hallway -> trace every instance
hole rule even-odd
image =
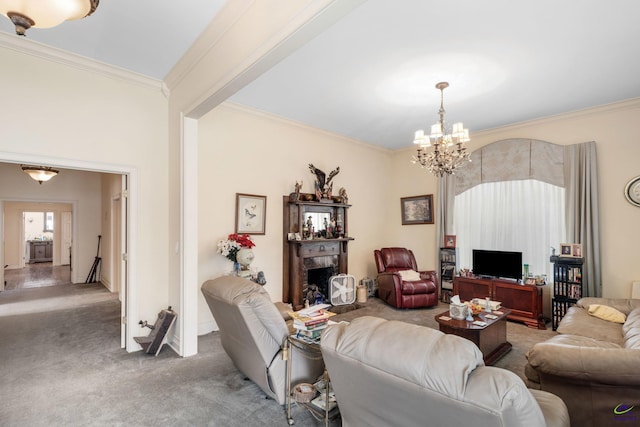
[[[4,278],[6,282],[5,290],[12,290],[30,288],[36,288],[61,285],[71,283],[71,271],[69,265],[59,266],[52,266],[51,262],[28,264],[22,269],[6,269],[4,272]]]

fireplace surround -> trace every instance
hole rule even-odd
[[[291,303],[295,310],[302,308],[310,290],[315,291],[311,285],[316,285],[323,298],[323,303],[328,301],[328,283],[331,276],[339,274],[348,274],[348,244],[353,238],[348,235],[347,210],[351,206],[343,203],[331,203],[296,200],[292,201],[288,195],[283,197],[283,243],[283,301]],[[335,223],[340,232],[337,236],[324,230],[323,222]],[[330,217],[330,221],[321,221],[317,218]],[[326,238],[330,235],[337,237]]]

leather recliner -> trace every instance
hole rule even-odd
[[[247,279],[234,276],[224,276],[204,282],[201,288],[207,303],[219,328],[221,344],[239,371],[255,383],[270,397],[274,399],[281,405],[286,403],[286,361],[283,357],[283,346],[290,332],[283,314],[271,300],[267,291],[261,286]],[[291,352],[289,356],[292,362],[292,385],[302,382],[314,382],[324,371],[324,362],[315,355],[305,355],[300,348]]]
[[[321,349],[342,418],[342,426],[497,426],[520,427],[569,427],[569,414],[563,401],[552,393],[527,389],[523,381],[513,372],[496,367],[484,366],[482,353],[470,340],[422,326],[368,316],[355,318],[349,325],[340,323],[328,326],[322,334]]]
[[[417,264],[413,252],[407,248],[391,247],[373,251],[378,272],[377,278],[378,284],[378,297],[389,304],[397,308],[419,308],[436,306],[438,302],[438,279],[436,271],[418,271]]]

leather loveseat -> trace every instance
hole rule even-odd
[[[525,373],[529,387],[548,391],[561,397],[568,407],[573,427],[594,427],[620,425],[640,425],[640,300],[596,298],[583,298],[567,310],[557,329],[558,335],[535,345],[528,351]],[[623,323],[615,323],[589,314],[589,308],[593,305],[609,307],[624,315]]]
[[[328,326],[322,335],[321,348],[342,417],[342,426],[499,426],[508,427],[569,426],[568,411],[561,399],[549,393],[527,389],[524,383],[516,374],[500,368],[484,366],[482,353],[471,341],[422,326],[367,316],[354,319],[349,325],[337,324]]]
[[[378,273],[377,279],[378,283],[378,297],[387,303],[397,308],[419,308],[436,306],[438,302],[438,279],[436,271],[418,271],[417,263],[413,252],[407,248],[391,247],[373,251]]]
[[[205,282],[202,286],[201,290],[218,326],[222,345],[236,367],[247,377],[255,383],[270,397],[274,399],[280,404],[284,404],[286,395],[286,362],[283,358],[283,346],[290,331],[281,311],[271,300],[266,290],[261,286],[247,279],[233,276],[224,276]],[[314,354],[312,358],[299,351],[292,351],[292,384],[303,382],[314,382],[324,371],[324,363]]]

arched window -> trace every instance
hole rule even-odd
[[[559,243],[582,243],[585,260],[585,296],[601,296],[597,175],[595,142],[565,146],[561,146],[543,141],[528,139],[508,139],[489,144],[471,153],[472,162],[440,181],[439,200],[438,231],[441,241],[445,234],[456,234],[460,268],[471,268],[472,249],[485,249],[523,252],[523,262],[530,265],[530,272],[551,277],[551,266],[549,260],[553,246],[558,254]]]

